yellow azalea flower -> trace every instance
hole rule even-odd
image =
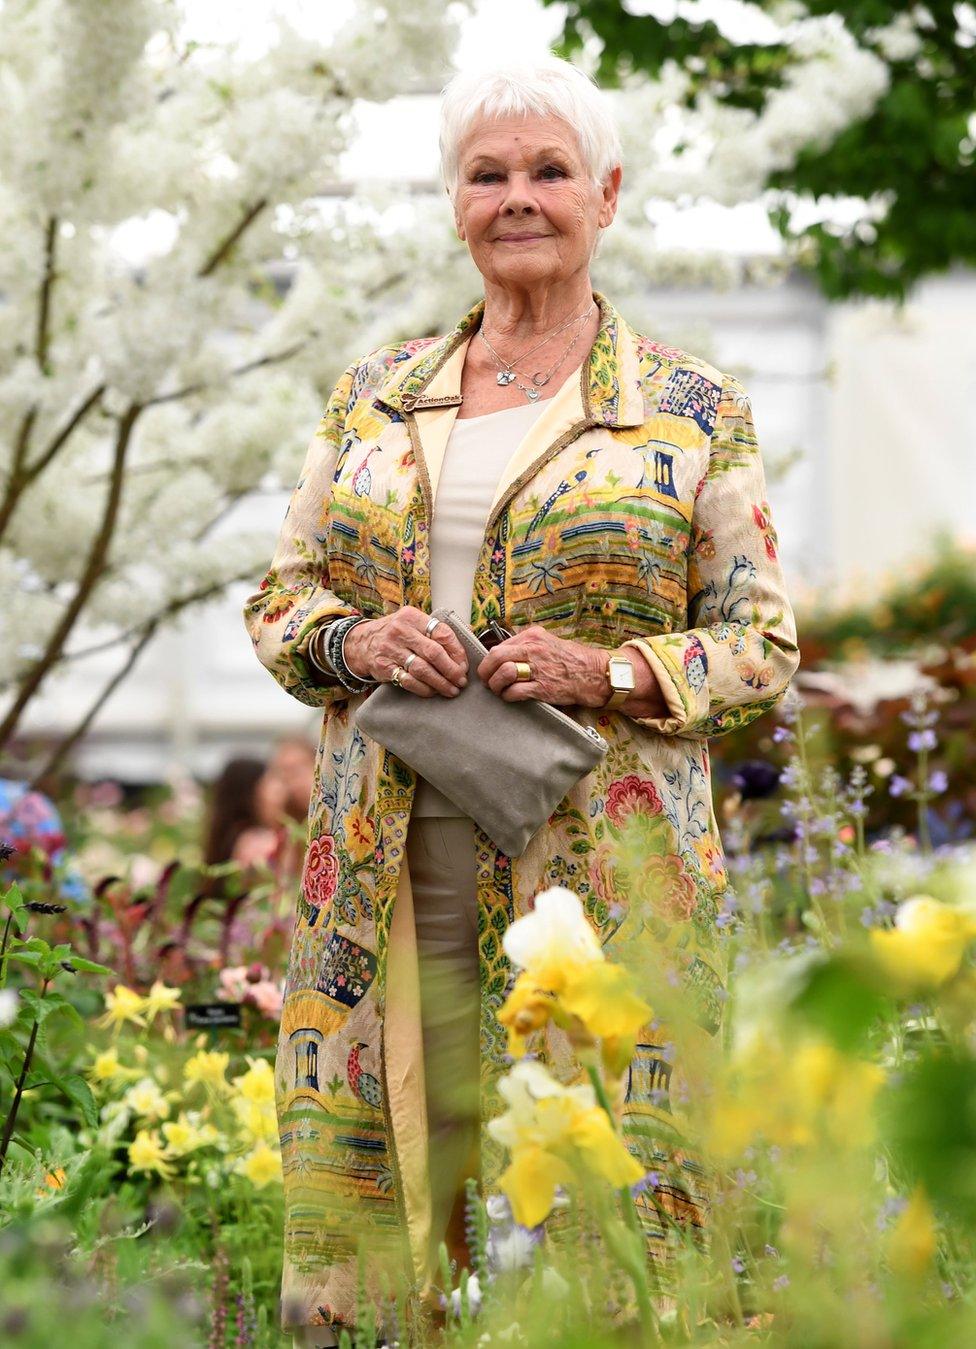
[[[189,1085],[201,1082],[218,1089],[227,1089],[226,1072],[230,1059],[229,1054],[225,1052],[201,1050],[184,1064],[184,1080]]]
[[[899,1215],[888,1236],[887,1247],[888,1258],[893,1272],[905,1276],[917,1278],[926,1272],[931,1264],[937,1249],[937,1229],[934,1215],[923,1187],[919,1185],[915,1189],[907,1204]]]
[[[164,1122],[161,1127],[168,1146],[169,1153],[173,1155],[182,1155],[193,1150],[216,1142],[220,1135],[218,1130],[211,1124],[200,1125],[188,1118],[184,1111],[177,1120]]]
[[[149,1078],[144,1078],[135,1084],[123,1095],[123,1101],[138,1116],[151,1119],[163,1119],[169,1114],[170,1104],[156,1082]]]
[[[140,1026],[145,1026],[146,1022],[142,1014],[145,1005],[143,997],[135,991],[121,984],[116,984],[114,989],[105,994],[105,1013],[97,1020],[97,1024],[103,1026],[112,1026],[116,1031],[127,1021]]]
[[[128,1154],[131,1167],[134,1171],[153,1171],[166,1178],[171,1176],[174,1169],[168,1160],[168,1155],[160,1142],[158,1134],[154,1131],[139,1130],[134,1140],[128,1147]]]
[[[144,1010],[151,1022],[158,1013],[169,1011],[180,1005],[181,992],[179,988],[166,986],[162,981],[157,980],[152,985],[149,992],[144,999]]]
[[[273,1069],[267,1060],[248,1058],[249,1070],[244,1074],[236,1077],[231,1081],[245,1100],[258,1104],[273,1103],[275,1098]]]
[[[922,991],[938,988],[959,973],[965,953],[976,936],[976,917],[964,910],[945,904],[929,895],[912,897],[899,906],[893,930],[872,930],[870,937],[873,954],[883,970],[903,992]]]
[[[282,1172],[280,1153],[265,1143],[259,1143],[251,1152],[241,1159],[239,1169],[256,1188],[262,1188],[269,1183],[281,1180]]]
[[[530,1227],[542,1222],[552,1209],[556,1186],[580,1175],[599,1176],[615,1187],[635,1184],[645,1171],[627,1149],[588,1083],[567,1087],[555,1080],[540,1062],[523,1059],[499,1082],[499,1091],[510,1106],[505,1114],[488,1122],[489,1133],[511,1152],[511,1162],[499,1179],[499,1186],[509,1198],[516,1221]]]

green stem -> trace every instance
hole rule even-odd
[[[646,1268],[642,1259],[629,1269],[637,1302],[642,1333],[645,1343],[661,1343],[659,1323],[648,1292]],[[626,1185],[617,1190],[622,1217],[626,1225],[635,1238],[635,1249],[642,1251],[644,1246],[644,1237],[633,1196]],[[595,1064],[587,1064],[587,1072],[599,1103],[606,1113],[615,1132],[617,1128],[615,1117],[602,1080]]]
[[[13,1132],[33,1054],[39,1027],[39,1018],[35,1018],[31,1030],[20,1074],[16,1084],[14,1096],[5,1124],[2,1139],[0,1139],[0,1172],[2,1172],[11,1138]],[[50,981],[45,978],[38,998],[43,999]]]

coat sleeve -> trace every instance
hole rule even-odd
[[[654,670],[669,710],[664,717],[633,718],[640,724],[663,734],[699,739],[717,736],[747,724],[780,701],[800,660],[794,616],[787,594],[766,494],[765,476],[749,398],[734,377],[724,378],[705,472],[698,484],[693,513],[688,572],[688,630],[661,634],[634,641]]]
[[[312,664],[307,650],[312,633],[327,620],[360,612],[330,589],[326,533],[333,478],[338,460],[350,394],[357,364],[349,366],[335,387],[308,446],[300,478],[292,494],[269,569],[259,587],[244,603],[244,620],[259,660],[287,692],[306,705],[323,708],[350,695],[338,681],[319,673]]]

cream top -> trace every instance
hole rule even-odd
[[[474,417],[454,420],[440,472],[430,533],[432,608],[451,607],[464,622],[470,623],[475,571],[496,486],[511,455],[549,400],[541,400]],[[413,813],[422,816],[464,816],[464,812],[423,778],[418,777]]]

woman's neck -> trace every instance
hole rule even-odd
[[[557,284],[528,288],[504,287],[485,281],[485,304],[482,326],[486,334],[503,342],[523,344],[533,337],[540,339],[546,333],[582,314],[593,304],[591,283],[588,273]]]

